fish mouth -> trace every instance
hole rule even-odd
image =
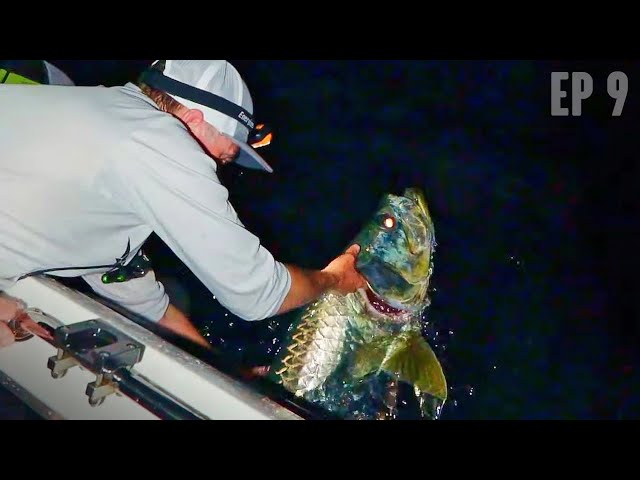
[[[382,318],[400,321],[404,319],[407,315],[412,313],[412,310],[400,307],[396,305],[392,305],[380,295],[376,293],[369,283],[367,281],[367,287],[359,290],[361,296],[368,311],[374,316],[378,318]]]
[[[359,270],[366,280],[367,287],[360,290],[362,297],[370,312],[388,317],[399,317],[416,311],[415,300],[420,289],[419,285],[414,285],[407,281],[403,276],[390,266],[376,259],[358,264]]]
[[[381,313],[389,315],[399,315],[408,312],[408,310],[397,308],[393,306],[388,303],[379,295],[374,292],[369,284],[365,292],[366,296],[369,303],[374,309]]]

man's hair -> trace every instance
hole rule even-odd
[[[154,101],[162,111],[173,114],[183,105],[177,101],[173,98],[165,93],[161,91],[149,86],[142,82],[138,82],[138,85],[144,93]]]
[[[184,106],[182,104],[169,95],[161,91],[146,84],[139,78],[136,84],[142,91],[144,93],[155,102],[162,111],[172,114],[175,114],[179,108]],[[160,61],[153,67],[159,67],[160,71],[164,69],[165,61]]]

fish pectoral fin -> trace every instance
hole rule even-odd
[[[356,350],[353,364],[351,368],[351,373],[354,378],[360,379],[373,372],[378,370],[385,359],[386,353],[389,347],[393,342],[392,337],[383,337],[361,346]]]
[[[422,392],[436,397],[444,402],[447,397],[447,383],[440,363],[428,342],[418,333],[403,335],[394,342],[382,362],[381,368],[389,373],[398,375],[399,379],[407,382]]]

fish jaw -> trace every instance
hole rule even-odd
[[[368,288],[359,289],[357,293],[367,313],[372,319],[401,325],[409,322],[420,313],[409,309],[405,309],[389,303],[376,293],[369,285]]]

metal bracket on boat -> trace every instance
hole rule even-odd
[[[49,358],[47,364],[53,378],[62,378],[70,368],[80,365],[93,372],[96,376],[96,380],[88,384],[86,391],[91,406],[98,406],[102,404],[106,397],[116,392],[118,388],[118,373],[129,369],[141,360],[144,352],[144,345],[127,336],[98,319],[58,327],[54,332],[54,338],[52,344],[57,347],[57,354]]]

